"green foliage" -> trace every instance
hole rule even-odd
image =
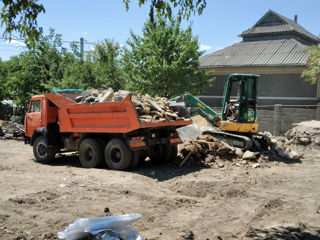
[[[199,47],[197,38],[192,36],[191,25],[185,30],[180,29],[180,19],[175,21],[167,22],[161,19],[154,23],[147,22],[144,27],[143,32],[143,38],[131,32],[131,39],[127,42],[131,49],[126,51],[123,60],[130,89],[137,92],[146,93],[155,96],[155,95],[169,97],[180,95],[187,91],[193,94],[199,94],[203,91],[204,87],[209,85],[212,81],[208,78],[208,74],[204,71],[199,70],[199,63],[198,59],[203,52],[198,51]]]
[[[22,37],[24,37],[25,41],[29,46],[33,47],[35,44],[35,42],[39,40],[42,30],[42,28],[37,27],[37,20],[36,20],[38,16],[41,12],[45,13],[45,10],[42,4],[37,4],[37,0],[2,0],[3,7],[2,7],[0,15],[1,19],[1,27],[5,26],[4,34],[6,38],[11,39],[12,32],[19,32]]]
[[[183,0],[151,0],[150,6],[150,10],[149,14],[151,23],[152,22],[154,22],[154,12],[156,11],[158,18],[159,16],[163,16],[167,18],[172,19],[172,12],[173,8],[178,8],[178,12],[188,19],[189,19],[190,15],[198,13],[197,14],[201,15],[203,10],[206,6],[206,0],[187,0],[189,1]],[[139,0],[139,3],[138,3],[140,7],[145,4],[149,3],[149,0]],[[131,1],[132,0],[122,0],[125,4],[127,10],[129,9],[129,5]]]
[[[10,123],[16,123],[23,124],[23,115],[13,115],[11,116],[10,117],[10,121],[9,119]]]
[[[105,88],[110,87],[116,91],[124,88],[125,84],[125,78],[122,66],[121,65],[121,58],[123,54],[123,49],[120,44],[116,43],[112,40],[107,40],[107,38],[104,42],[97,44],[92,52],[88,54],[88,59],[94,66],[93,70],[95,75],[97,79],[96,80],[101,86]]]
[[[0,96],[0,102],[6,98],[7,92],[6,88],[5,87],[4,88],[6,79],[7,71],[7,70],[5,62],[2,62],[1,58],[0,61],[0,86],[3,86],[1,87]]]
[[[0,92],[0,99],[12,99],[19,106],[23,106],[25,101],[34,95],[52,91],[54,86],[61,89],[68,88],[80,88],[84,89],[91,88],[103,88],[112,87],[116,90],[120,88],[124,87],[124,78],[123,71],[120,65],[120,59],[121,49],[119,44],[106,40],[95,48],[92,52],[87,54],[87,58],[83,61],[75,43],[71,44],[73,52],[69,52],[62,44],[62,36],[56,33],[51,28],[49,36],[41,37],[39,42],[35,44],[34,49],[30,49],[26,51],[6,62],[0,62],[0,82],[4,90]]]
[[[305,78],[305,81],[309,82],[312,84],[318,83],[317,82],[319,79],[320,81],[320,46],[312,46],[307,49],[309,52],[310,50],[310,54],[308,57],[307,61],[308,69],[303,71],[301,77]]]

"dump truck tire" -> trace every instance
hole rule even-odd
[[[125,170],[130,167],[130,166],[132,162],[132,153],[125,142],[123,140],[115,138],[115,139],[110,140],[107,145],[105,151],[105,160],[108,167],[113,170]]]
[[[92,168],[97,167],[101,164],[102,158],[102,149],[98,141],[92,138],[88,138],[83,140],[80,144],[79,149],[79,155],[80,161],[82,166],[86,168]]]
[[[55,155],[56,152],[53,149],[49,148],[46,140],[44,136],[38,136],[35,140],[33,144],[33,151],[36,161],[42,163],[48,163],[54,159]]]

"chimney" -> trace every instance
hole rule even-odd
[[[294,15],[294,20],[297,24],[298,16],[298,15]]]

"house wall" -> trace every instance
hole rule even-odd
[[[224,84],[229,74],[234,73],[250,73],[259,74],[260,78],[258,84],[258,105],[272,105],[276,104],[293,105],[313,105],[317,103],[317,85],[313,85],[304,81],[300,78],[303,68],[298,68],[295,67],[291,68],[261,68],[223,69],[219,69],[211,75],[217,79],[214,82],[212,87],[207,87],[204,94],[200,96],[201,100],[210,106],[221,106],[224,88]]]

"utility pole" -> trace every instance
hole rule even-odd
[[[84,57],[84,38],[81,37],[80,40],[80,55],[83,61]]]

